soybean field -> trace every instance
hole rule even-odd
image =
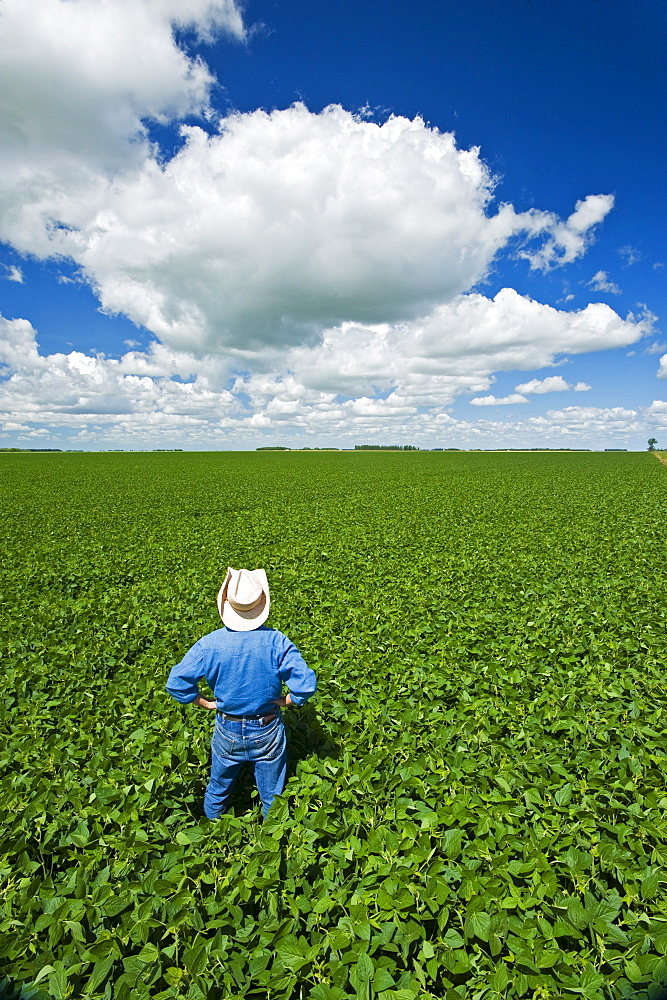
[[[0,508],[3,523],[0,733],[0,994],[4,1000],[140,1000],[252,998],[256,1000],[494,1000],[498,998],[660,998],[667,979],[667,754],[665,681],[667,670],[667,468],[648,453],[221,453],[0,454]],[[286,632],[318,674],[319,692],[303,709],[286,711],[291,776],[263,826],[251,776],[240,785],[233,811],[216,822],[201,819],[213,712],[177,704],[163,690],[169,669],[200,636],[220,626],[215,599],[227,567],[266,568],[271,588],[271,625]]]

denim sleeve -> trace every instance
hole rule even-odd
[[[316,676],[313,670],[308,667],[296,646],[283,635],[281,648],[279,654],[279,676],[282,682],[287,684],[292,702],[298,706],[302,706],[316,691]]]
[[[198,681],[205,676],[204,659],[200,646],[197,642],[185,655],[181,662],[171,669],[166,686],[167,692],[179,702],[185,704],[192,702],[199,695]]]

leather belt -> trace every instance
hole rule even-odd
[[[254,721],[260,720],[265,724],[277,718],[277,713],[266,715],[249,715],[243,716],[230,714],[221,710],[217,709],[217,714],[234,721],[247,721],[251,720]]]

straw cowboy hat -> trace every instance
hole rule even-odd
[[[243,568],[239,570],[228,568],[225,580],[218,594],[217,601],[218,609],[224,625],[235,631],[249,631],[257,628],[265,622],[269,614],[270,606],[269,588],[266,573],[263,569],[250,570]]]

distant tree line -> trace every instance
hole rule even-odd
[[[385,445],[366,444],[362,445],[355,445],[354,450],[362,450],[407,451],[419,451],[418,447],[410,445],[406,445],[402,446],[398,445]]]
[[[471,451],[504,452],[546,452],[550,451],[563,452],[589,452],[592,450],[588,448],[574,448],[556,447],[552,448],[548,447],[532,447],[530,448],[519,448],[471,449]],[[605,449],[609,451],[614,449]]]
[[[329,446],[315,447],[305,446],[301,448],[292,448],[285,446],[262,446],[255,449],[257,451],[340,451],[339,447]]]

